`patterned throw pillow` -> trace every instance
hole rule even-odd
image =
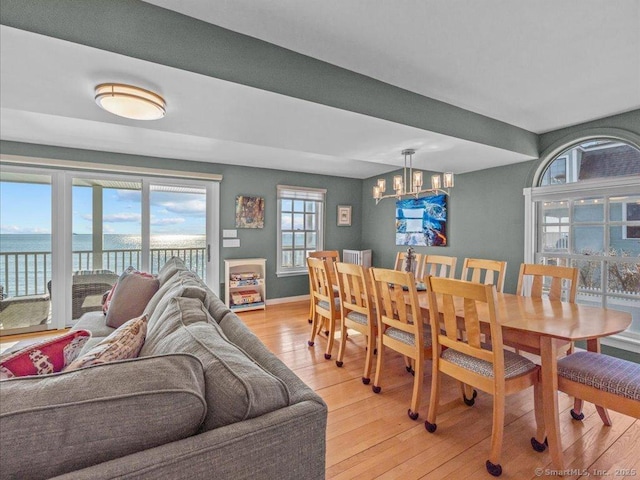
[[[88,366],[106,363],[113,361],[133,358],[137,357],[144,343],[147,330],[147,315],[129,320],[102,341],[80,357],[71,362],[64,370],[69,371]]]
[[[16,352],[3,357],[0,363],[0,380],[16,377],[47,374],[61,371],[75,360],[84,345],[91,336],[91,332],[84,330],[76,330],[51,339],[28,346]]]

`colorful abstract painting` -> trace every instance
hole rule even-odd
[[[263,197],[243,196],[236,196],[236,228],[264,228],[264,209],[265,203]]]
[[[416,199],[414,198],[396,201],[396,245],[409,246],[447,246],[446,228],[447,218],[447,195],[436,195]]]

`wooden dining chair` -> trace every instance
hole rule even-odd
[[[579,421],[585,419],[582,410],[584,400],[594,403],[601,419],[606,426],[611,426],[612,423],[606,408],[640,419],[640,364],[594,352],[586,351],[580,351],[558,360],[558,389],[575,397],[574,408],[569,412],[574,419]]]
[[[554,265],[530,264],[522,263],[520,268],[516,293],[519,295],[541,298],[545,292],[549,299],[554,300],[566,301],[570,303],[575,303],[578,279],[578,269],[573,267],[558,266]]]
[[[414,257],[413,262],[411,266],[411,271],[414,275],[416,279],[422,278],[421,274],[419,271],[420,266],[423,260],[423,255],[419,253],[414,253]],[[394,266],[394,270],[406,272],[406,259],[407,253],[403,251],[397,253]]]
[[[542,298],[545,294],[551,300],[564,301],[575,304],[579,272],[577,268],[563,266],[522,263],[520,268],[516,294],[536,298]],[[540,355],[539,349],[517,344],[510,344],[518,354],[522,350],[536,355]],[[581,412],[582,400],[577,396],[574,400],[574,408],[571,413],[578,420],[579,415],[573,412]],[[570,355],[575,350],[572,342],[558,349],[562,352]],[[608,412],[602,407],[598,406],[598,411],[603,419],[609,419]]]
[[[335,266],[340,300],[341,326],[340,346],[336,366],[342,367],[346,348],[347,328],[351,328],[365,336],[366,342],[366,350],[364,370],[362,381],[365,385],[369,383],[376,338],[377,324],[371,299],[372,295],[364,268],[360,265],[337,262]]]
[[[421,265],[419,267],[420,276],[418,278],[423,279],[428,276],[434,276],[448,278],[455,278],[455,272],[457,261],[457,257],[438,255],[426,254],[423,258]]]
[[[475,283],[480,283],[490,285],[495,285],[498,292],[503,292],[507,262],[503,261],[471,258],[465,258],[463,265],[462,280],[468,280]]]
[[[374,393],[381,393],[381,380],[386,348],[389,348],[412,360],[414,365],[414,383],[411,403],[407,413],[411,419],[416,420],[419,415],[418,409],[421,402],[425,358],[430,358],[431,352],[431,335],[428,328],[423,324],[414,275],[410,272],[403,272],[387,269],[371,268],[371,272],[373,284],[378,331],[377,344],[377,352],[378,356],[374,384],[372,388]]]
[[[522,263],[520,268],[517,287],[516,294],[536,298],[542,298],[545,294],[551,300],[565,301],[571,303],[575,303],[578,279],[578,269],[573,267]],[[528,347],[514,345],[518,354],[520,349],[540,356],[539,350]],[[567,353],[573,353],[573,344],[569,344],[564,348]]]
[[[327,360],[331,359],[331,353],[333,346],[335,334],[335,321],[340,319],[340,299],[334,295],[333,285],[330,282],[328,262],[324,259],[308,257],[307,260],[311,285],[311,308],[312,314],[311,335],[307,345],[314,346],[316,336],[320,333],[324,325],[327,325],[325,333],[327,334],[328,341],[325,355],[324,356]]]
[[[534,407],[537,425],[536,437],[532,438],[532,444],[545,445],[535,439],[544,439],[544,425],[539,378],[539,366],[526,358],[503,348],[502,333],[495,306],[495,286],[437,277],[428,277],[429,307],[433,347],[432,384],[429,410],[425,426],[428,432],[434,433],[437,427],[436,419],[440,398],[440,377],[442,373],[488,393],[493,396],[493,419],[491,449],[486,465],[488,472],[496,477],[502,473],[500,461],[503,439],[506,396],[532,386],[534,387]],[[479,310],[483,312],[484,320],[489,322],[492,344],[481,343],[481,331]],[[464,309],[464,327],[466,334],[462,340],[458,334],[458,317],[456,313],[456,298],[458,309]]]
[[[308,257],[315,258],[323,259],[327,261],[330,275],[331,283],[334,287],[334,293],[337,297],[337,282],[335,277],[334,264],[340,261],[340,256],[338,250],[327,250],[323,251],[316,251],[308,253]],[[312,324],[312,311],[310,306],[308,322]]]

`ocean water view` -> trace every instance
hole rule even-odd
[[[0,253],[17,252],[51,252],[51,235],[47,234],[0,234]],[[190,248],[204,248],[206,244],[205,235],[162,234],[162,235],[151,235],[151,249]],[[141,248],[141,237],[137,235],[117,234],[103,234],[103,250],[133,250]],[[74,234],[72,238],[72,251],[92,251],[92,234]]]
[[[51,234],[0,234],[0,283],[5,297],[46,293],[46,284],[52,277],[51,260]],[[206,235],[161,234],[151,236],[151,270],[155,273],[167,259],[174,255],[182,257],[190,267],[202,275],[204,267],[204,255],[206,244]],[[130,265],[140,269],[141,236],[137,235],[121,234],[103,234],[103,244],[102,269],[107,269],[119,273]],[[92,234],[74,234],[72,240],[72,270],[93,270]]]

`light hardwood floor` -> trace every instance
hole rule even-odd
[[[318,337],[314,347],[306,346],[311,326],[307,323],[308,301],[268,306],[265,311],[245,312],[239,314],[251,330],[286,364],[324,399],[329,409],[327,433],[326,479],[460,479],[491,478],[484,466],[490,447],[492,416],[492,397],[479,391],[474,407],[468,407],[460,401],[457,384],[445,378],[436,434],[428,434],[423,426],[428,408],[430,381],[430,361],[425,376],[425,391],[418,421],[411,421],[406,413],[410,403],[413,378],[406,372],[402,357],[391,352],[386,356],[381,394],[373,394],[370,385],[363,385],[361,381],[364,358],[364,340],[355,331],[349,335],[343,368],[336,367],[337,344],[331,360],[324,360],[326,338]],[[613,427],[604,427],[592,405],[586,404],[584,422],[573,421],[568,413],[573,400],[561,393],[559,398],[561,429],[567,479],[582,478],[627,478],[640,479],[640,421],[611,411]],[[534,432],[533,393],[530,389],[508,398],[502,459],[503,479],[558,478],[552,473],[548,452],[537,453],[532,450],[529,440]],[[18,338],[2,337],[0,342],[1,349]],[[27,340],[38,338],[32,335]]]
[[[269,306],[266,311],[246,312],[239,314],[254,333],[286,364],[324,399],[329,408],[326,463],[328,479],[437,479],[494,478],[486,472],[485,465],[490,447],[492,416],[492,397],[480,391],[473,407],[466,406],[460,399],[457,384],[448,378],[443,381],[443,393],[435,435],[425,431],[424,422],[428,408],[431,374],[429,361],[425,377],[425,390],[418,421],[411,421],[406,413],[410,403],[413,379],[405,369],[403,359],[394,353],[386,353],[381,394],[373,394],[371,386],[361,383],[364,358],[364,339],[355,332],[350,333],[343,368],[336,367],[337,344],[331,360],[324,360],[326,338],[318,337],[314,347],[306,346],[311,326],[307,323],[308,301]],[[568,415],[573,400],[561,392],[559,399],[561,429],[567,478],[605,478],[640,478],[640,421],[611,411],[613,427],[604,427],[593,406],[586,403],[584,422],[576,422]],[[548,453],[537,453],[531,448],[530,438],[535,432],[532,388],[507,398],[505,437],[501,462],[503,469],[502,479],[530,479],[553,476]]]

